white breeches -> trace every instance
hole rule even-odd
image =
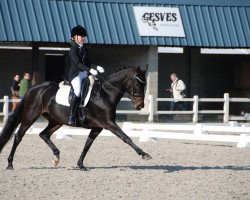
[[[77,77],[74,78],[71,82],[71,84],[73,88],[74,92],[77,97],[80,97],[81,89],[81,84],[84,79],[87,78],[88,74],[87,76],[87,72],[84,71],[83,73],[81,70]]]

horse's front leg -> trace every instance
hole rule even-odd
[[[83,150],[81,155],[77,163],[78,167],[83,171],[87,171],[88,170],[84,167],[83,162],[84,159],[86,155],[92,144],[96,138],[102,130],[102,128],[94,128],[96,129],[92,129],[88,136],[88,137]]]
[[[133,142],[130,137],[127,136],[115,122],[111,122],[104,127],[109,130],[119,138],[132,147],[137,153],[137,154],[141,155],[143,159],[148,160],[153,158],[148,154],[146,153],[136,145]]]

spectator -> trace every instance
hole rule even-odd
[[[24,76],[20,83],[19,97],[22,99],[30,87],[30,80],[29,82],[30,78],[30,74],[26,72],[25,71]]]
[[[20,90],[19,83],[20,77],[19,75],[15,75],[11,83],[11,91],[12,97],[11,95],[12,100],[20,99],[19,98],[19,88]],[[12,105],[12,112],[14,112],[18,104],[18,102],[13,102]]]
[[[186,110],[186,106],[185,102],[181,102],[180,99],[182,99],[187,96],[186,95],[184,92],[184,91],[186,88],[186,87],[183,81],[179,79],[176,73],[172,73],[170,76],[171,81],[172,81],[171,85],[171,89],[167,89],[165,90],[172,93],[172,98],[176,99],[175,100],[171,102],[170,106],[170,110],[172,111],[179,107],[180,110]]]

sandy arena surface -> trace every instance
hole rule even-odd
[[[240,200],[250,200],[250,148],[239,149],[234,146],[220,145],[198,144],[168,140],[160,140],[156,142],[139,143],[137,138],[133,138],[134,142],[151,155],[154,159],[147,161],[143,160],[127,145],[115,137],[98,137],[89,152],[85,160],[85,165],[90,170],[86,172],[75,170],[76,163],[86,140],[86,136],[73,136],[73,140],[58,140],[52,135],[53,140],[61,152],[61,160],[58,167],[54,167],[51,162],[52,152],[46,144],[40,139],[38,135],[25,135],[17,150],[14,161],[14,171],[6,170],[8,156],[12,145],[12,141],[5,147],[0,156],[0,200],[11,200],[15,199],[24,200],[35,200],[39,199],[48,200],[104,199],[134,199],[138,200],[142,199],[195,200],[229,200],[233,199]]]

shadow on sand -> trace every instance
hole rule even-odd
[[[119,168],[122,170],[126,169],[141,170],[161,170],[167,173],[175,172],[179,171],[192,170],[226,170],[239,171],[250,170],[250,166],[212,166],[214,167],[206,166],[182,166],[174,165],[176,166],[160,165],[157,165],[153,166],[120,166],[102,167],[86,167],[89,169],[115,169]]]
[[[166,173],[176,172],[180,171],[191,170],[224,170],[241,171],[250,170],[250,166],[229,166],[231,165],[225,166],[212,166],[214,167],[208,166],[182,166],[174,165],[176,166],[160,165],[157,165],[153,166],[118,166],[98,167],[87,167],[88,170],[101,169],[108,169],[106,170],[113,169],[120,169],[121,171],[125,171],[126,169],[139,170],[160,170],[165,172]],[[78,170],[80,169],[76,167],[68,168],[60,166],[61,167],[31,167],[27,169],[36,170],[49,170],[47,169],[54,170],[66,169],[69,170]]]

